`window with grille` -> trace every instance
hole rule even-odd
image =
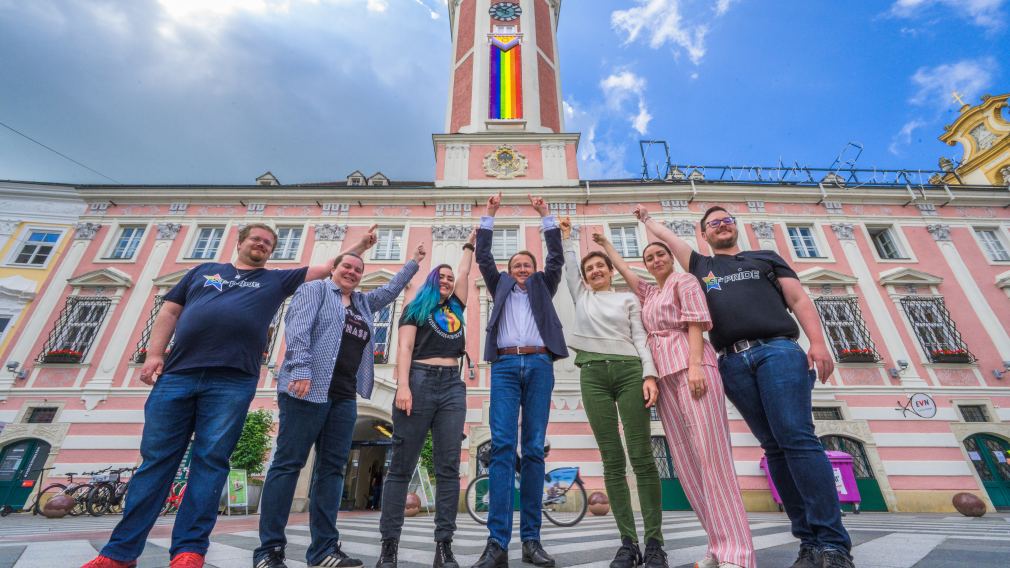
[[[901,305],[914,330],[921,347],[932,363],[970,363],[976,360],[967,348],[951,317],[942,297],[926,296],[907,296],[901,299]]]
[[[73,296],[69,297],[45,343],[42,351],[37,358],[37,363],[79,363],[83,361],[93,343],[111,305],[111,299],[102,297],[86,297]]]
[[[874,479],[875,477],[862,443],[853,439],[840,436],[825,436],[820,439],[823,446],[826,451],[840,451],[849,454],[853,459],[853,471],[855,479]]]
[[[224,228],[220,227],[201,227],[199,231],[191,252],[188,258],[197,259],[212,259],[216,257],[224,234]]]
[[[618,226],[611,226],[610,230],[611,236],[611,241],[614,247],[623,258],[633,258],[641,255],[639,249],[637,227],[636,225],[622,225]]]
[[[108,258],[113,259],[132,259],[137,251],[145,231],[145,227],[122,227],[116,239],[113,248]]]
[[[376,364],[386,364],[389,360],[389,355],[391,328],[394,309],[392,304],[391,304],[373,313],[374,337],[374,356]]]
[[[51,255],[61,236],[61,232],[55,231],[30,230],[23,244],[11,263],[12,264],[30,266],[44,266]]]
[[[976,234],[990,260],[995,261],[1010,261],[1010,254],[1007,249],[996,230],[992,229],[977,229]]]
[[[861,313],[857,297],[840,297],[822,296],[814,300],[824,329],[837,361],[853,363],[858,362],[876,362],[880,359]]]
[[[298,252],[302,236],[302,227],[282,227],[277,229],[278,238],[270,259],[277,260],[294,260]]]
[[[519,244],[518,237],[518,228],[497,228],[493,230],[493,237],[491,250],[496,261],[504,262],[517,252]]]
[[[895,236],[891,228],[881,227],[879,228],[869,228],[868,231],[874,246],[878,255],[881,259],[899,259],[906,258],[899,247]]]
[[[806,226],[793,226],[788,228],[788,233],[792,247],[797,257],[804,258],[817,258],[822,257],[819,251],[812,227]]]
[[[57,413],[59,409],[58,407],[34,407],[29,410],[24,423],[50,423],[54,422]]]
[[[843,418],[840,407],[813,407],[813,418],[816,420],[843,420]]]
[[[652,436],[651,441],[652,451],[661,480],[662,479],[670,479],[677,478],[677,476],[672,460],[666,438],[662,436]]]
[[[268,328],[267,340],[262,357],[262,363],[266,364],[269,360],[270,355],[273,351],[279,336],[278,330],[282,321],[287,305],[285,301],[279,308],[275,314]]]
[[[965,422],[989,422],[988,415],[985,405],[959,405],[958,407]]]
[[[403,235],[403,229],[395,228],[379,228],[376,232],[377,241],[373,251],[372,260],[398,260],[401,255],[401,246]]]

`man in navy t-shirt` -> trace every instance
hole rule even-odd
[[[680,265],[699,280],[705,293],[713,324],[709,337],[719,355],[719,368],[727,398],[735,405],[764,449],[770,474],[802,549],[791,568],[852,568],[850,537],[842,524],[833,470],[813,429],[811,392],[817,377],[823,382],[833,373],[834,363],[826,345],[817,310],[801,285],[796,272],[774,251],[742,251],[738,244],[737,220],[719,205],[707,209],[701,220],[701,235],[712,248],[713,256],[700,255],[664,225],[650,217],[641,205],[634,212],[648,229],[669,244]],[[811,343],[806,353],[797,342],[800,326]]]
[[[170,551],[172,568],[202,568],[217,513],[217,506],[229,469],[229,460],[243,428],[248,408],[255,394],[270,323],[280,306],[303,282],[329,276],[333,261],[324,265],[285,270],[269,270],[264,267],[278,239],[272,227],[260,223],[247,225],[239,233],[236,263],[208,263],[193,267],[167,295],[151,331],[146,359],[140,372],[140,380],[154,386],[145,405],[145,424],[141,445],[142,465],[132,477],[124,514],[100,555],[83,568],[127,568],[135,566],[171,486],[175,474],[192,437],[192,459],[184,497],[175,522]],[[375,243],[374,226],[348,252],[361,254]],[[165,355],[174,332],[170,354]]]

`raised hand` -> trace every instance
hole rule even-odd
[[[475,245],[477,235],[477,231],[476,227],[471,230],[471,231],[467,239],[466,243],[471,245]]]
[[[488,198],[486,206],[486,215],[491,217],[495,216],[500,206],[501,206],[502,196],[501,191],[497,195],[493,195]]]
[[[528,198],[532,206],[537,212],[541,217],[545,217],[549,215],[549,208],[547,202],[543,198],[539,196],[535,197],[528,193]]]
[[[644,223],[650,219],[650,215],[646,208],[642,204],[637,204],[634,209],[634,214],[638,220]]]
[[[594,232],[592,236],[593,241],[598,245],[604,248],[611,244],[608,238],[602,233]]]
[[[417,247],[413,256],[413,260],[419,264],[426,256],[426,252],[423,244],[419,244]]]
[[[563,239],[567,240],[570,238],[572,231],[572,225],[570,217],[567,216],[560,220],[559,225]]]
[[[377,240],[376,230],[378,226],[377,224],[373,224],[364,235],[363,234],[359,241],[359,245],[362,251],[367,250],[376,244]]]

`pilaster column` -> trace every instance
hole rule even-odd
[[[885,301],[870,270],[858,248],[854,235],[854,225],[850,223],[835,223],[830,226],[841,243],[843,252],[859,283],[860,288],[880,331],[886,349],[893,361],[901,359],[911,362],[913,360],[897,332],[897,326],[892,318]],[[903,386],[927,386],[926,382],[918,375],[915,365],[910,365],[900,378]]]
[[[950,225],[938,224],[929,224],[927,229],[934,239],[945,259],[951,268],[955,279],[965,293],[971,307],[993,342],[1000,356],[1001,361],[1010,360],[1010,336],[1000,323],[991,306],[986,300],[954,244],[950,239]]]

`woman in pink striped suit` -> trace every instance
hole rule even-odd
[[[644,265],[657,282],[655,286],[638,277],[603,234],[594,233],[593,238],[611,258],[615,266],[642,301],[642,318],[655,364],[660,374],[658,408],[661,421],[668,438],[674,464],[687,496],[709,538],[708,555],[696,564],[696,568],[755,568],[754,547],[734,468],[724,394],[715,351],[702,334],[712,326],[705,298],[696,278],[690,274],[673,272],[674,259],[667,244],[660,241],[650,243],[643,252]]]

